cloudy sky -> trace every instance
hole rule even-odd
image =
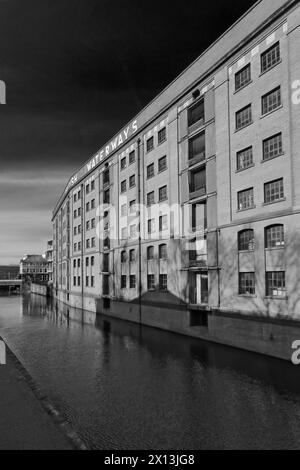
[[[211,2],[158,0],[147,1],[133,0],[0,0],[0,79],[7,83],[7,105],[0,105],[0,264],[17,263],[24,254],[44,252],[46,240],[51,238],[51,212],[71,173],[94,153],[147,103],[185,68],[246,10],[254,4],[254,0],[215,0]]]

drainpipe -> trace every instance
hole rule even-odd
[[[137,142],[138,165],[138,196],[139,218],[139,323],[142,324],[142,265],[141,244],[142,246],[141,239],[141,158],[140,151],[141,139],[139,138]]]
[[[85,188],[84,184],[81,184],[81,202],[82,200],[81,209],[81,294],[82,316],[82,321],[83,321],[84,299],[84,246],[84,239],[85,227],[84,222],[85,204]]]

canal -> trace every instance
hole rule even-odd
[[[53,308],[44,298],[35,296],[0,298],[0,334],[66,419],[90,448],[111,450],[118,449],[176,449],[181,450],[204,449],[300,449],[300,369],[285,362],[160,331],[120,321],[99,317],[94,325],[85,325],[78,321],[68,320],[59,309]]]

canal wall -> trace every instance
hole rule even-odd
[[[36,283],[31,283],[30,290],[31,293],[47,297],[48,296],[50,296],[50,290],[49,286],[45,285],[35,284]]]
[[[236,312],[227,312],[219,310],[189,310],[187,306],[170,300],[169,304],[164,302],[159,305],[151,303],[147,299],[143,299],[143,303],[111,300],[107,303],[102,298],[86,298],[82,300],[80,296],[70,296],[69,301],[60,292],[56,299],[65,304],[64,310],[70,319],[91,324],[95,323],[98,314],[139,324],[175,333],[242,349],[285,360],[290,361],[293,353],[292,348],[293,341],[300,340],[300,322],[284,318],[274,318],[242,313]]]

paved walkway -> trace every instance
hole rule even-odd
[[[70,450],[74,448],[50,415],[45,410],[38,399],[34,394],[23,375],[20,371],[12,354],[7,353],[7,365],[0,365],[0,450]]]

